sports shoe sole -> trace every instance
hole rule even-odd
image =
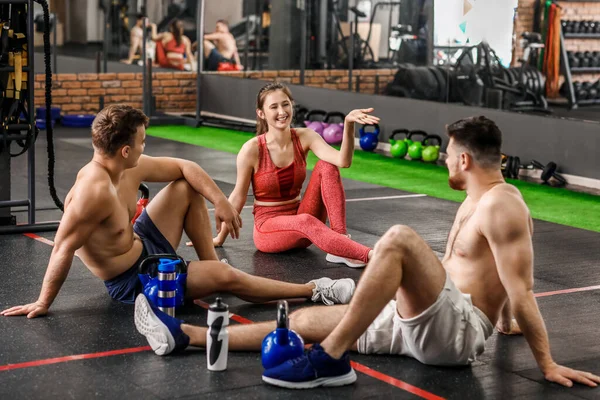
[[[145,336],[153,351],[158,355],[165,355],[171,352],[175,347],[175,341],[168,328],[156,315],[153,311],[147,299],[144,295],[138,295],[135,301],[135,310],[134,319],[136,327],[139,333]]]
[[[290,389],[308,389],[318,387],[333,387],[349,385],[355,382],[357,378],[355,371],[352,368],[349,373],[340,376],[320,378],[312,381],[302,382],[294,382],[284,381],[264,376],[262,376],[263,381],[269,384]]]
[[[351,268],[363,268],[368,264],[364,263],[361,263],[357,264],[350,262],[350,261],[343,257],[336,256],[332,254],[327,254],[326,257],[326,261],[333,263],[337,263],[340,264],[342,263]]]

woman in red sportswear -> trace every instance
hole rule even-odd
[[[157,33],[157,28],[155,24],[151,24],[152,30],[152,38],[156,43],[156,62],[160,67],[184,70],[186,62],[190,64],[191,69],[194,70],[195,60],[191,50],[191,43],[188,37],[184,35],[184,26],[182,21],[175,19],[169,25],[169,32]]]
[[[291,128],[293,113],[293,100],[288,87],[278,83],[271,83],[260,89],[257,98],[257,136],[244,144],[237,157],[237,176],[236,185],[228,200],[240,213],[245,203],[251,181],[255,200],[253,213],[255,217],[253,239],[258,250],[269,253],[275,253],[297,248],[305,248],[313,244],[327,253],[326,261],[345,264],[351,267],[364,267],[372,254],[371,249],[350,239],[346,229],[345,194],[338,168],[348,168],[351,164],[354,148],[354,123],[374,124],[379,122],[379,118],[369,115],[374,109],[360,109],[351,111],[345,118],[343,139],[340,152],[329,145],[314,130],[306,128]],[[309,149],[320,159],[315,166],[303,198],[299,195],[306,176],[306,157]],[[228,235],[227,229],[222,229],[214,241],[215,246],[221,246]],[[329,217],[330,228],[324,224]]]

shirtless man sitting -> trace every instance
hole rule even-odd
[[[120,61],[126,64],[132,64],[139,51],[140,60],[142,56],[143,33],[143,29],[144,23],[145,18],[143,14],[138,14],[136,18],[136,24],[131,28],[130,35],[130,45],[129,54],[127,59]],[[155,45],[152,40],[147,40],[146,49],[147,59],[154,59]],[[146,26],[152,26],[148,22]]]
[[[446,128],[450,139],[447,149],[450,187],[457,190],[466,190],[467,197],[459,209],[450,233],[445,256],[441,262],[423,239],[409,227],[397,225],[388,230],[375,246],[374,255],[368,264],[349,305],[329,307],[309,307],[298,310],[290,316],[290,327],[303,337],[306,343],[315,343],[304,356],[263,372],[263,380],[270,384],[291,388],[308,388],[351,384],[357,379],[350,363],[348,349],[365,354],[389,354],[410,356],[425,364],[448,366],[468,365],[484,351],[486,339],[493,333],[494,324],[501,333],[514,334],[523,333],[543,374],[547,380],[571,387],[574,381],[596,387],[600,377],[558,365],[551,357],[546,329],[533,294],[532,220],[529,211],[518,190],[504,181],[500,168],[501,133],[495,123],[484,117],[462,119]],[[135,312],[138,329],[145,328],[140,321],[159,330],[145,336],[151,343],[161,334],[179,343],[184,339],[194,346],[205,346],[206,328],[186,325],[148,306],[145,296],[141,295],[136,300]],[[275,321],[257,324],[229,326],[229,348],[233,350],[260,350],[263,337],[276,328]],[[179,350],[176,345],[169,350]]]
[[[184,230],[191,240],[200,261],[193,261],[188,264],[185,298],[197,299],[218,292],[229,292],[247,301],[260,302],[283,298],[308,298],[328,304],[348,302],[356,286],[352,279],[332,280],[324,277],[305,284],[293,284],[252,276],[219,261],[214,248],[211,224],[205,198],[214,205],[217,230],[228,229],[232,237],[237,238],[243,221],[216,184],[198,164],[184,159],[142,156],[145,145],[146,129],[149,120],[142,112],[127,105],[112,105],[99,112],[92,125],[92,137],[94,152],[92,160],[79,171],[74,185],[67,195],[64,210],[39,297],[34,303],[10,308],[1,312],[3,316],[25,315],[29,318],[45,315],[56,297],[69,272],[74,255],[78,256],[93,274],[104,281],[109,293],[115,300],[132,304],[142,289],[138,274],[138,266],[149,254],[175,254]],[[138,187],[142,181],[151,182],[171,182],[157,194],[132,225],[131,219],[135,216]]]
[[[216,23],[215,33],[205,34],[203,44],[204,52],[204,56],[206,60],[206,69],[209,71],[217,71],[220,62],[232,63],[241,68],[241,64],[238,52],[235,38],[229,31],[228,23],[224,20],[219,20]]]

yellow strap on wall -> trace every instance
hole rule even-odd
[[[10,72],[6,86],[6,97],[9,98],[14,98],[14,72]],[[14,66],[14,55],[13,51],[8,53],[9,57],[9,66]]]
[[[22,87],[22,79],[23,75],[22,66],[22,57],[21,53],[16,53],[15,56],[15,70],[14,74],[15,78],[15,99],[20,99],[20,95]]]

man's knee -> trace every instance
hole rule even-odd
[[[241,284],[241,280],[239,276],[239,271],[229,265],[225,263],[221,263],[217,278],[217,285],[220,291],[235,291],[239,289]]]
[[[204,202],[204,197],[197,192],[185,179],[181,179],[174,181],[169,185],[170,189],[174,192],[177,197],[181,199],[187,199]]]
[[[375,245],[375,252],[401,252],[410,251],[414,246],[416,239],[418,239],[418,234],[411,228],[405,225],[394,225],[387,231]]]
[[[205,40],[203,42],[203,49],[205,57],[207,57],[209,56],[211,51],[215,48],[214,44],[211,41]]]
[[[298,331],[302,331],[304,327],[310,326],[309,308],[302,308],[295,311],[290,314],[289,317],[290,329]]]

